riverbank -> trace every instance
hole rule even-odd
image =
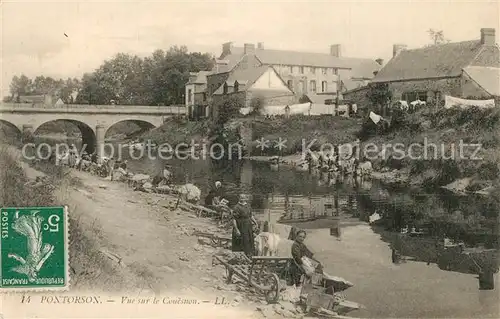
[[[138,294],[142,296],[159,296],[170,295],[196,297],[202,300],[213,300],[224,297],[229,305],[217,307],[217,315],[222,318],[226,313],[245,318],[303,317],[302,312],[289,301],[285,300],[276,305],[267,305],[262,296],[251,289],[235,284],[225,284],[223,266],[212,266],[212,257],[216,249],[199,244],[193,233],[197,231],[220,233],[220,229],[208,219],[196,218],[192,212],[174,208],[177,198],[172,196],[137,192],[132,191],[125,183],[111,182],[86,173],[52,166],[45,163],[37,163],[35,169],[15,159],[16,149],[9,147],[1,161],[10,163],[8,168],[18,167],[17,175],[24,174],[31,177],[46,176],[52,185],[57,185],[53,192],[54,198],[36,202],[26,202],[27,194],[21,191],[20,185],[8,190],[9,194],[19,193],[26,197],[19,197],[17,202],[3,201],[15,206],[38,205],[42,206],[68,204],[70,213],[70,241],[71,288],[75,292]]]
[[[403,186],[420,187],[430,189],[443,188],[460,195],[475,194],[489,195],[496,191],[500,178],[500,112],[498,108],[485,110],[473,108],[467,109],[425,109],[412,114],[403,114],[392,122],[389,131],[378,132],[368,118],[356,135],[363,139],[359,148],[365,153],[371,148],[370,157],[376,156],[372,163],[374,170],[372,177],[386,184]],[[300,153],[292,155],[288,154],[281,157],[281,164],[295,166],[302,160]],[[254,160],[268,161],[272,155],[248,157]]]

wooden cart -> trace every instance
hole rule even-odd
[[[230,249],[232,245],[231,241],[232,241],[231,237],[223,236],[218,236],[212,233],[196,231],[192,235],[197,236],[199,241],[205,243],[203,240],[206,239],[208,240],[208,244],[212,246],[217,248],[221,247],[223,248]]]
[[[281,287],[280,284],[280,279],[278,275],[288,268],[291,258],[285,257],[271,257],[267,256],[263,257],[252,257],[251,259],[245,256],[241,257],[238,263],[233,263],[222,256],[214,256],[221,264],[225,266],[227,273],[227,283],[232,283],[232,276],[235,275],[246,282],[249,285],[259,290],[264,294],[265,298],[268,303],[275,303],[279,301]]]

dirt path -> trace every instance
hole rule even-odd
[[[202,230],[217,229],[209,221],[197,218],[190,213],[179,210],[174,211],[164,207],[170,201],[174,204],[176,199],[172,196],[140,193],[130,190],[126,184],[108,181],[82,172],[72,171],[72,175],[81,180],[83,186],[79,187],[66,188],[59,196],[67,199],[71,214],[88,232],[92,232],[98,247],[115,262],[120,261],[121,265],[138,278],[139,287],[143,292],[158,295],[173,294],[195,296],[204,300],[213,300],[217,297],[224,297],[231,302],[231,307],[237,307],[238,315],[247,318],[263,318],[255,306],[263,302],[257,300],[253,303],[237,291],[239,286],[224,284],[223,279],[225,271],[221,266],[212,266],[212,255],[216,250],[210,247],[199,245],[195,236],[191,236],[192,231],[197,229]]]
[[[193,231],[217,231],[218,227],[208,219],[194,217],[194,213],[172,208],[178,199],[172,196],[135,192],[124,183],[114,182],[75,170],[68,170],[55,191],[56,204],[68,205],[70,214],[70,248],[71,293],[99,293],[110,296],[146,296],[196,299],[200,301],[212,301],[225,299],[226,305],[220,306],[207,305],[208,312],[201,314],[199,308],[192,313],[185,308],[179,309],[184,317],[199,318],[213,317],[222,318],[280,318],[303,317],[290,302],[268,306],[262,295],[242,283],[225,284],[225,269],[221,266],[212,264],[212,257],[216,249],[198,243],[197,237],[192,235]],[[46,175],[21,161],[18,150],[9,146],[9,151],[18,161],[30,179]]]

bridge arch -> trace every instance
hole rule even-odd
[[[19,127],[12,123],[8,121],[0,119],[0,139],[6,140],[10,143],[19,142],[22,140],[22,132]]]
[[[87,124],[83,122],[75,120],[67,119],[56,119],[49,121],[45,122],[33,128],[33,135],[36,136],[40,135],[40,129],[52,123],[58,123],[56,124],[64,123],[68,123],[77,128],[80,132],[81,136],[80,136],[82,144],[82,148],[85,147],[85,151],[89,153],[93,153],[96,149],[97,143],[97,139],[95,130]],[[63,128],[64,131],[68,128]]]
[[[156,127],[155,125],[148,121],[143,120],[131,119],[127,119],[116,122],[108,127],[105,133],[105,138],[109,138],[113,135],[118,134],[124,131],[129,131],[134,128],[130,127],[133,126],[136,128],[133,133],[140,131],[144,131],[152,129]]]

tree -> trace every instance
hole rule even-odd
[[[11,82],[10,87],[10,92],[12,96],[13,97],[17,95],[17,96],[31,94],[32,92],[32,80],[23,74],[20,76],[14,76]]]
[[[107,61],[91,74],[86,76],[82,79],[81,90],[77,99],[79,103],[87,102],[93,104],[109,104],[111,100],[115,100],[122,104],[159,105],[183,104],[185,85],[189,78],[189,72],[195,72],[212,69],[212,55],[199,53],[189,53],[186,46],[173,46],[166,52],[162,50],[157,50],[150,56],[143,59],[126,54],[119,54]]]
[[[218,110],[218,116],[217,123],[222,126],[226,123],[232,118],[237,117],[239,114],[240,109],[244,106],[241,100],[238,96],[234,95],[229,95],[215,105]]]
[[[433,45],[437,45],[447,43],[451,42],[450,41],[444,37],[444,33],[442,30],[438,30],[430,29],[427,32],[432,42],[431,46]]]
[[[264,97],[259,95],[254,97],[250,100],[250,105],[251,111],[254,115],[258,115],[264,107],[265,105],[265,99]]]
[[[197,72],[211,69],[213,65],[213,58],[209,53],[189,52],[186,46],[173,46],[166,52],[162,50],[157,50],[150,56],[143,59],[134,55],[120,53],[108,60],[104,61],[102,65],[92,73],[84,74],[81,80],[69,78],[65,80],[42,76],[37,76],[33,81],[24,75],[14,76],[10,85],[11,100],[17,95],[42,94],[49,94],[57,96],[67,103],[96,104],[110,104],[113,99],[119,104],[136,105],[160,105],[183,104],[185,85],[188,81],[190,72]],[[77,90],[78,94],[74,102],[72,94]]]
[[[390,102],[392,98],[392,93],[389,89],[388,84],[384,83],[371,83],[368,87],[367,97],[373,105],[379,108],[381,113],[383,114],[385,113],[385,109]]]

